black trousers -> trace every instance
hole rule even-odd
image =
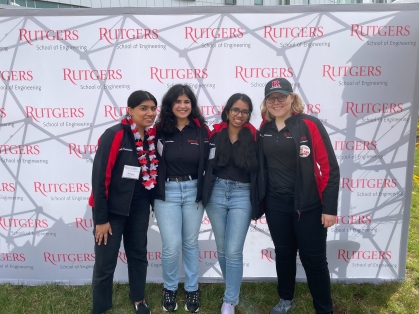
[[[150,206],[148,200],[131,205],[129,216],[123,216],[110,213],[108,217],[112,230],[112,235],[108,235],[108,240],[107,245],[102,244],[99,246],[95,241],[95,261],[93,273],[92,288],[92,314],[103,313],[112,308],[112,290],[114,273],[117,263],[117,261],[122,237],[128,264],[128,274],[130,294],[130,299],[134,302],[144,300],[147,269],[148,265],[147,256],[147,233],[149,220]]]
[[[296,255],[298,249],[301,262],[305,271],[310,292],[313,298],[313,305],[316,313],[332,313],[333,309],[330,287],[330,277],[326,255],[326,247],[327,229],[322,226],[321,219],[322,211],[321,206],[306,212],[299,214],[293,209],[293,199],[273,197],[267,196],[265,206],[266,217],[268,225],[275,248],[276,258],[276,266],[278,282],[278,293],[281,299],[290,300],[294,299],[296,268]]]

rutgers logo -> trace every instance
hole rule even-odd
[[[69,154],[75,154],[78,158],[83,159],[83,156],[86,155],[91,155],[96,153],[98,146],[99,145],[94,145],[88,144],[90,145],[84,144],[85,145],[80,145],[73,143],[69,143],[68,146],[69,150]]]
[[[77,85],[76,81],[89,81],[89,80],[93,81],[116,80],[121,80],[123,77],[121,69],[111,70],[74,70],[67,68],[63,68],[63,80],[69,80],[75,85]]]
[[[153,251],[155,252],[147,252],[147,259],[150,260],[161,260],[162,258],[162,253],[158,251]]]
[[[0,145],[0,154],[7,154],[20,155],[24,154],[31,155],[36,155],[40,154],[39,146],[37,145]]]
[[[198,39],[205,39],[226,38],[242,38],[244,35],[244,28],[201,28],[185,27],[185,39],[191,39],[193,42],[198,43]]]
[[[118,254],[118,258],[122,263],[127,264],[128,264],[127,259],[126,253],[124,252],[119,251]]]
[[[85,262],[94,262],[95,260],[95,254],[93,253],[54,253],[44,252],[44,262],[48,262],[56,266],[57,263],[66,263]]]
[[[71,118],[84,118],[84,113],[83,108],[40,108],[29,106],[25,106],[26,118],[33,118],[37,122],[39,122],[39,119],[46,118],[60,119]]]
[[[153,40],[159,37],[157,29],[144,29],[140,28],[134,29],[135,28],[125,29],[115,29],[99,28],[100,36],[99,40],[106,40],[109,44],[113,44],[116,40],[120,40],[131,39],[129,40],[138,39],[144,39],[144,40],[148,39]]]
[[[377,147],[377,143],[374,139],[373,141],[335,141],[333,146],[334,150],[347,150],[351,151],[358,150],[375,150]]]
[[[156,79],[163,84],[163,80],[168,79],[204,79],[208,78],[207,68],[199,69],[184,68],[182,69],[162,69],[155,67],[150,67],[150,79]]]
[[[147,259],[150,260],[160,260],[162,259],[161,254],[161,252],[147,252]],[[124,264],[128,264],[126,253],[124,252],[119,251],[118,256],[118,260],[122,262]]]
[[[324,34],[322,26],[316,27],[285,27],[277,28],[270,26],[264,26],[264,33],[263,38],[270,38],[274,43],[278,42],[274,39],[283,38],[305,38],[322,37]]]
[[[381,70],[381,66],[341,66],[323,65],[323,72],[322,77],[328,77],[335,82],[335,78],[348,76],[353,77],[364,77],[379,76],[382,74]]]
[[[0,262],[25,262],[26,260],[24,253],[19,253],[21,254],[15,253],[4,253],[0,252]]]
[[[217,251],[214,251],[207,250],[203,251],[199,251],[199,262],[202,262],[204,260],[214,259],[218,259],[217,255]]]
[[[364,41],[362,37],[373,37],[378,36],[383,37],[410,36],[410,25],[404,26],[391,26],[387,25],[383,26],[371,25],[367,25],[351,24],[351,32],[350,36],[356,36],[359,40]]]
[[[117,107],[110,105],[105,105],[104,108],[105,113],[105,117],[111,117],[112,119],[116,121],[123,116],[127,115],[128,111],[128,107]]]
[[[368,178],[362,179],[341,178],[341,188],[349,190],[350,192],[354,192],[355,189],[373,189],[392,188],[396,188],[397,186],[397,179],[372,179],[374,178],[366,179]]]
[[[272,84],[272,88],[277,87],[281,87],[280,82],[278,81],[273,81]]]
[[[8,232],[9,228],[31,228],[44,229],[49,227],[48,222],[46,219],[26,219],[8,218],[0,217],[0,228]]]
[[[24,29],[19,29],[19,41],[25,41],[32,46],[32,42],[37,41],[42,41],[46,40],[51,41],[65,41],[78,40],[79,38],[78,34],[78,30],[30,30]]]
[[[86,231],[90,232],[93,227],[93,219],[76,218],[75,221],[76,222],[75,226],[76,228],[80,228]]]
[[[271,249],[262,249],[261,252],[261,258],[262,260],[265,259],[272,263],[273,262],[275,262],[275,252]]]
[[[1,183],[0,184],[0,192],[15,192],[16,188],[15,189],[15,184],[13,183],[7,183],[3,182]],[[1,217],[0,219],[1,221]]]
[[[293,77],[294,73],[292,68],[248,68],[240,66],[235,66],[235,78],[240,78],[247,83],[247,79],[252,78],[275,78],[279,77],[288,78]],[[279,81],[276,81],[278,85],[279,87]],[[274,87],[274,81],[271,86]]]
[[[20,71],[22,70],[17,71],[5,70],[1,70],[0,72],[0,76],[1,80],[6,81],[32,81],[33,79],[33,75],[31,70],[27,71]]]
[[[372,250],[360,251],[350,251],[342,249],[338,249],[338,260],[343,260],[348,263],[349,263],[350,260],[389,260],[392,258],[391,251],[376,251]]]
[[[348,216],[336,216],[336,224],[352,224],[350,225],[357,224],[371,224],[372,220],[371,215],[365,215],[367,216],[361,215],[352,215]]]
[[[307,114],[319,114],[321,111],[321,105],[319,104],[305,104],[304,107],[304,113]]]
[[[88,183],[48,183],[34,182],[34,190],[36,193],[40,193],[45,196],[47,196],[47,193],[86,193],[91,191],[91,189]]]
[[[366,114],[377,113],[388,114],[399,113],[403,112],[403,103],[364,103],[346,102],[345,110],[347,114],[351,114],[356,117],[360,114]]]

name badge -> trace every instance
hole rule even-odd
[[[122,176],[122,178],[133,179],[138,180],[140,175],[141,169],[141,167],[131,166],[125,165],[124,168]]]
[[[215,148],[211,148],[209,154],[209,160],[213,159],[215,156],[215,152],[216,148],[214,147]]]
[[[160,138],[159,140],[158,138],[157,146],[157,150],[160,156],[162,156],[163,150],[163,145]]]

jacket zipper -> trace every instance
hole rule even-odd
[[[296,134],[291,125],[286,125],[289,129],[292,135],[294,142],[296,146],[297,160],[297,171],[296,184],[297,182],[300,170],[299,167],[299,162],[298,158],[299,154],[298,143],[299,139],[294,135]],[[295,209],[296,200],[297,200],[296,194],[297,188],[297,184],[295,185],[294,198],[294,210],[296,210],[298,214],[298,221],[300,221],[301,212],[299,210]]]

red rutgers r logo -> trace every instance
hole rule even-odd
[[[279,81],[273,81],[272,84],[272,88],[275,87],[281,87]]]

